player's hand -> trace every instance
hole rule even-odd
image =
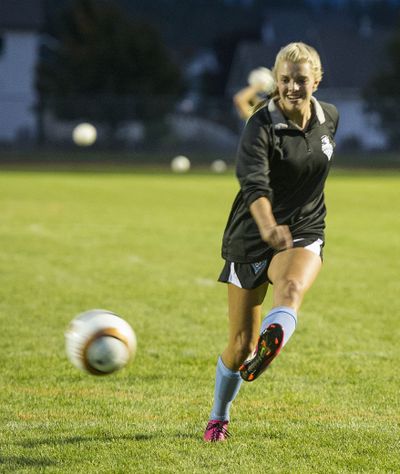
[[[293,246],[293,241],[291,233],[287,225],[275,225],[264,231],[262,236],[263,240],[269,244],[269,245],[277,250],[282,250],[290,248]]]

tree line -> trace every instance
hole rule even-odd
[[[56,30],[56,40],[51,47],[44,46],[37,69],[36,84],[41,100],[41,106],[52,110],[59,118],[70,119],[82,117],[82,111],[87,119],[105,122],[115,128],[120,121],[135,118],[152,121],[155,117],[162,117],[172,106],[184,89],[184,83],[180,66],[157,29],[138,16],[127,15],[125,10],[117,3],[103,0],[75,0],[61,12]],[[400,124],[400,18],[392,39],[387,48],[388,68],[377,72],[374,78],[363,92],[366,106],[369,111],[378,113],[381,124],[388,136],[391,145],[396,148],[400,143],[398,131]],[[232,50],[237,36],[226,34],[227,43],[216,41],[216,52],[226,56],[226,47]],[[215,78],[211,78],[210,85],[205,91],[211,93],[221,93],[224,85]]]

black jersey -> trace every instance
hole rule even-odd
[[[278,224],[287,224],[294,238],[314,235],[323,239],[324,235],[326,209],[324,199],[324,184],[330,168],[334,147],[334,136],[338,123],[338,112],[334,105],[316,101],[312,96],[312,114],[309,124],[305,130],[301,130],[292,122],[285,118],[272,99],[261,108],[249,119],[243,132],[238,151],[236,172],[240,185],[240,190],[234,201],[223,236],[222,257],[227,260],[243,263],[261,261],[267,253],[269,247],[261,238],[258,228],[249,210],[250,203],[263,196],[271,202],[273,213]]]

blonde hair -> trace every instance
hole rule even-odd
[[[277,82],[277,71],[280,64],[285,61],[289,61],[295,63],[307,62],[311,65],[315,81],[319,83],[322,79],[323,71],[319,54],[314,48],[302,42],[293,42],[280,49],[276,57],[275,64],[272,71],[276,84]]]

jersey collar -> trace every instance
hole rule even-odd
[[[270,114],[273,126],[276,130],[281,129],[288,129],[289,127],[286,119],[278,107],[277,107],[274,99],[271,99],[268,104],[268,110]],[[317,118],[320,124],[322,124],[326,121],[324,112],[320,104],[313,95],[311,98]]]

